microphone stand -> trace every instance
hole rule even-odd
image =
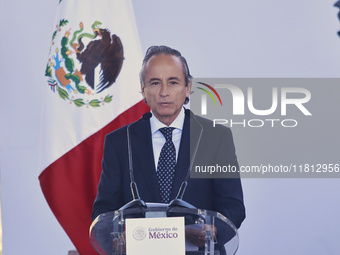
[[[197,209],[196,207],[187,202],[183,200],[183,196],[187,186],[190,175],[191,170],[193,166],[196,156],[202,135],[203,131],[203,126],[199,123],[191,112],[190,113],[190,117],[198,123],[200,127],[200,132],[198,140],[196,144],[195,149],[193,153],[187,173],[187,175],[185,179],[182,183],[180,187],[179,191],[175,199],[170,202],[168,206],[168,210],[169,210],[173,207],[182,207],[192,209]]]
[[[141,199],[138,190],[136,182],[134,180],[133,168],[132,157],[131,141],[130,136],[130,132],[129,128],[133,123],[129,125],[128,124],[127,131],[128,153],[128,157],[129,163],[128,161],[129,166],[130,178],[131,182],[130,183],[130,187],[133,198],[133,200],[129,202],[120,208],[119,210],[124,210],[130,208],[141,207],[139,208],[146,207],[147,207],[146,203]],[[143,116],[139,121],[146,119],[151,117],[151,113],[147,113],[143,115]]]
[[[168,205],[168,211],[174,207],[180,207],[192,209],[197,209],[196,207],[187,202],[183,200],[183,196],[185,192],[188,182],[190,175],[190,173],[194,163],[202,135],[203,131],[203,127],[196,119],[193,114],[189,110],[190,118],[195,121],[196,121],[200,128],[199,138],[198,139],[190,163],[187,173],[186,177],[182,183],[175,199],[172,200]],[[130,132],[129,127],[135,123],[131,123],[127,128],[128,152],[129,167],[130,177],[131,182],[130,183],[130,187],[133,198],[134,199],[123,206],[118,210],[124,210],[129,208],[142,207],[146,208],[147,204],[141,199],[139,194],[136,182],[134,180],[133,168],[131,143]],[[143,115],[143,117],[136,122],[143,120],[148,119],[152,116],[150,112]]]

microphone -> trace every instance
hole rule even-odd
[[[130,187],[133,199],[133,200],[129,202],[120,208],[119,210],[124,210],[129,208],[140,207],[147,207],[146,203],[141,199],[139,194],[137,185],[135,181],[134,180],[133,168],[132,161],[132,151],[131,147],[130,130],[129,130],[131,125],[136,123],[142,120],[146,120],[150,118],[151,118],[152,114],[150,112],[143,114],[142,118],[135,122],[128,125],[127,128],[127,132],[128,152],[128,159],[130,178]]]
[[[130,132],[130,126],[140,121],[150,119],[152,115],[149,111],[142,116],[142,118],[135,122],[128,125],[127,128],[128,152],[128,159],[130,178],[130,187],[133,199],[133,200],[123,206],[118,210],[124,210],[129,208],[140,207],[147,207],[147,203],[144,202],[140,197],[138,190],[137,185],[134,179],[132,160],[132,154]],[[185,201],[183,199],[184,194],[190,177],[190,173],[194,163],[202,135],[203,131],[203,127],[191,112],[187,109],[187,113],[190,114],[190,118],[195,121],[200,127],[200,131],[195,148],[192,155],[186,177],[182,183],[177,194],[176,198],[171,201],[168,205],[168,210],[172,208],[178,206],[193,209],[197,209],[196,207]]]
[[[182,183],[175,199],[170,202],[168,206],[168,210],[173,207],[179,206],[182,207],[193,209],[197,209],[196,207],[187,202],[183,200],[183,198],[187,185],[187,183],[190,177],[190,173],[194,163],[202,135],[203,131],[203,127],[195,117],[189,110],[190,115],[191,119],[197,122],[197,123],[200,127],[200,133],[193,153],[187,173],[186,177]]]

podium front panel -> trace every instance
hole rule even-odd
[[[93,222],[90,228],[90,241],[99,254],[104,255],[126,255],[126,239],[125,232],[127,219],[142,218],[153,218],[180,217],[184,217],[185,233],[185,254],[190,255],[201,255],[205,254],[224,255],[235,254],[238,248],[239,242],[237,229],[229,219],[222,215],[216,212],[198,209],[192,209],[181,207],[169,207],[165,204],[154,204],[150,203],[145,207],[139,207],[105,213],[98,216]]]

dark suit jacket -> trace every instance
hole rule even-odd
[[[192,153],[190,149],[190,136],[192,141],[197,141],[202,126],[203,131],[194,165],[229,165],[238,167],[232,135],[229,128],[222,126],[213,128],[211,121],[194,115],[186,109],[182,135],[175,172],[174,180],[170,200],[176,197],[179,188],[187,174]],[[127,125],[107,135],[105,141],[102,165],[103,169],[98,187],[98,193],[93,207],[92,220],[102,213],[117,210],[125,204],[132,200],[128,159]],[[238,229],[245,217],[245,211],[241,183],[239,178],[209,179],[198,179],[190,178],[183,200],[201,209],[205,209],[219,212],[231,220]],[[151,131],[149,118],[143,117],[142,119],[130,125],[129,130],[131,142],[134,177],[141,199],[147,202],[161,202],[158,186],[152,146]]]

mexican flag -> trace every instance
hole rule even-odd
[[[60,0],[58,6],[54,29],[51,33],[52,39],[45,71],[46,81],[43,85],[45,90],[42,111],[41,136],[41,152],[40,156],[41,172],[39,179],[43,193],[53,213],[81,255],[97,254],[90,243],[89,238],[90,217],[93,202],[95,198],[101,170],[101,162],[105,135],[120,127],[140,118],[144,112],[148,111],[148,107],[142,100],[142,96],[140,92],[139,73],[142,62],[142,54],[135,22],[132,5],[129,0]]]

